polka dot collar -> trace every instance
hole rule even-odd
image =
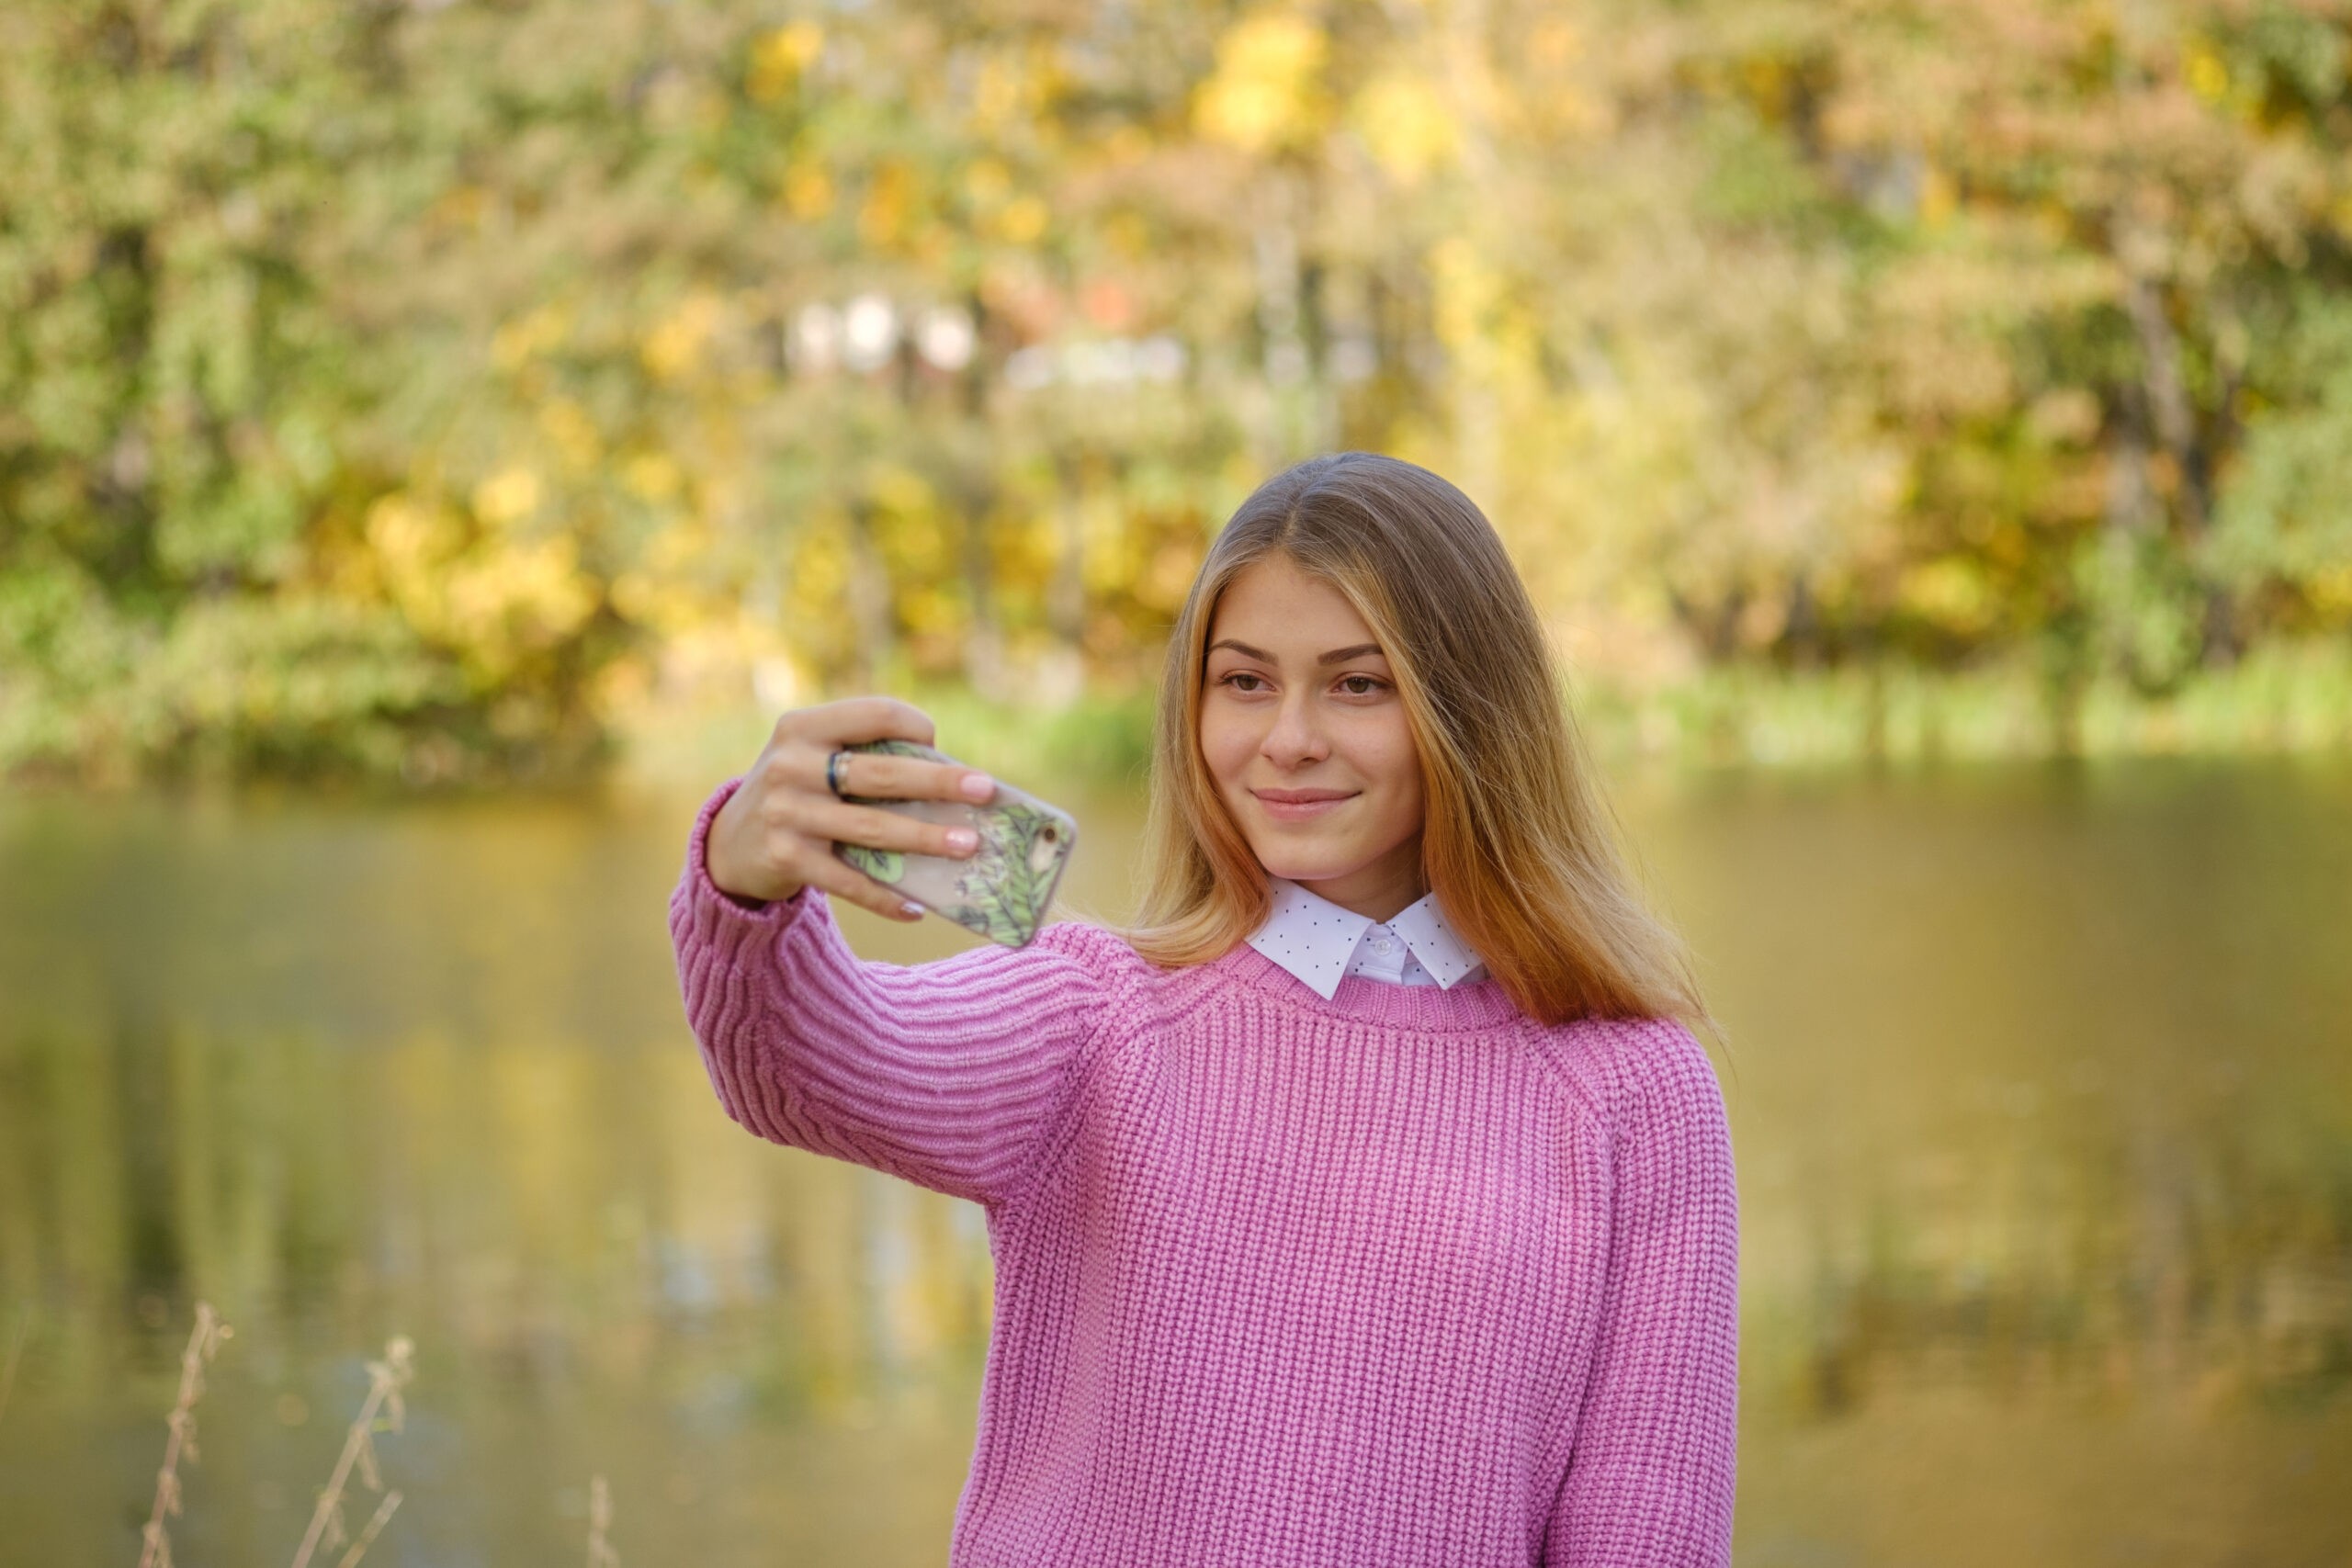
[[[1251,948],[1300,980],[1327,1001],[1332,999],[1341,980],[1350,976],[1409,986],[1435,986],[1444,989],[1483,976],[1482,961],[1448,925],[1434,894],[1425,897],[1384,924],[1341,908],[1295,884],[1278,878],[1269,879],[1273,900],[1266,920],[1248,942]]]

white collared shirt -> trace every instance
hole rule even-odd
[[[1346,909],[1292,882],[1272,877],[1272,904],[1267,919],[1248,942],[1256,951],[1296,977],[1327,1000],[1333,998],[1341,978],[1351,976],[1395,984],[1446,987],[1484,976],[1483,962],[1447,924],[1434,894],[1426,896],[1384,924]]]

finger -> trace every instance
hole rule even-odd
[[[985,773],[957,764],[944,764],[887,754],[851,752],[842,765],[842,794],[876,799],[937,800],[983,804],[994,795],[995,782]],[[820,774],[827,764],[820,761]]]
[[[802,796],[833,797],[833,758],[840,757],[841,795],[869,799],[907,800],[938,799],[981,805],[994,797],[996,785],[988,774],[956,764],[940,764],[915,759],[826,748],[796,737],[773,743],[762,755],[752,774],[760,785],[763,812],[770,821],[797,827],[794,814]]]
[[[862,874],[828,852],[808,867],[808,884],[891,920],[910,922],[922,919],[922,909],[904,896]]]
[[[878,739],[898,739],[929,747],[934,740],[934,728],[930,717],[913,705],[895,698],[870,696],[840,700],[787,715],[779,723],[779,736],[786,722],[796,721],[793,734],[830,749],[842,745]]]
[[[820,798],[805,802],[794,815],[793,829],[809,838],[858,845],[877,850],[960,859],[972,854],[978,847],[978,835],[972,828],[930,823],[901,813]]]

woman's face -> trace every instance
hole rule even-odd
[[[1419,860],[1424,800],[1418,754],[1390,667],[1364,620],[1337,590],[1277,553],[1237,574],[1220,599],[1210,627],[1201,704],[1200,738],[1208,770],[1229,812],[1264,868],[1373,919],[1387,920],[1423,893]]]

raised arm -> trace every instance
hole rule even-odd
[[[1736,1426],[1737,1215],[1730,1141],[1721,1094],[1702,1050],[1679,1024],[1645,1025],[1628,1041],[1614,1148],[1613,1238],[1607,1276],[1610,1296],[1599,1354],[1566,1481],[1549,1522],[1544,1559],[1547,1568],[1726,1568],[1730,1562]]]
[[[976,836],[837,799],[824,780],[827,755],[852,741],[890,737],[929,743],[931,724],[918,710],[886,699],[856,699],[786,715],[747,777],[716,795],[698,817],[669,916],[686,1010],[716,1090],[731,1117],[761,1136],[887,1171],[939,1190],[992,1204],[1011,1198],[1065,1094],[1102,1009],[1101,982],[1070,951],[1093,934],[1062,927],[1019,952],[989,947],[913,968],[860,962],[844,943],[819,888],[904,919],[921,912],[837,859],[834,840],[908,852],[967,855]],[[986,798],[994,787],[985,774],[914,760],[859,753],[845,793],[870,797]]]
[[[704,807],[669,915],[684,998],[712,1083],[729,1117],[764,1138],[890,1173],[932,1189],[991,1205],[1011,1199],[1069,1088],[1083,1047],[1103,1010],[1100,982],[1064,945],[1080,928],[1053,928],[1025,950],[984,947],[929,964],[901,966],[860,961],[843,941],[822,897],[812,889],[754,908],[732,898],[710,881],[704,855],[711,820],[729,793],[724,790]]]

